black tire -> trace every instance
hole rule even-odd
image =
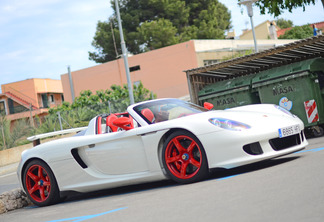
[[[24,188],[30,200],[36,205],[41,207],[54,204],[60,201],[60,196],[58,186],[56,180],[52,171],[47,164],[40,160],[34,160],[29,162],[24,170],[22,179]]]
[[[206,156],[205,151],[200,141],[192,134],[186,131],[180,130],[171,134],[167,139],[164,144],[162,151],[162,160],[163,166],[167,173],[170,178],[175,181],[179,183],[191,183],[196,182],[202,180],[206,178],[208,174],[208,165]]]
[[[322,127],[319,126],[318,129],[319,130],[313,129],[312,132],[315,138],[316,137],[320,137],[324,135],[324,131]]]

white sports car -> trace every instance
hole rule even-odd
[[[225,110],[212,111],[210,104],[205,104],[208,109],[176,99],[161,99],[148,101],[129,106],[126,113],[99,115],[91,120],[87,128],[74,136],[53,141],[38,145],[22,153],[22,158],[18,168],[18,175],[21,185],[35,205],[42,206],[57,203],[67,191],[85,192],[134,184],[165,179],[169,178],[180,183],[188,183],[198,181],[207,177],[210,169],[217,168],[223,168],[227,169],[288,154],[301,150],[308,144],[303,133],[304,126],[301,120],[284,109],[275,105],[266,104],[244,106]]]

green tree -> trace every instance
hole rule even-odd
[[[98,21],[96,32],[94,38],[92,42],[92,46],[97,50],[94,52],[88,52],[89,54],[89,59],[97,62],[98,63],[104,63],[104,62],[116,59],[121,54],[121,48],[116,46],[119,41],[120,43],[120,38],[119,31],[116,27],[113,20],[111,18],[108,22],[104,22]]]
[[[207,4],[202,6],[204,7],[199,10],[199,14],[197,18],[193,19],[193,22],[194,26],[198,28],[197,33],[198,31],[197,37],[200,39],[222,39],[225,37],[224,32],[224,30],[230,29],[228,28],[231,27],[230,22],[230,15],[228,14],[228,10],[224,5],[220,4],[216,4],[217,1],[214,1],[214,4]]]
[[[123,24],[124,37],[127,44],[127,49],[130,53],[135,54],[175,44],[197,38],[204,39],[223,39],[225,36],[225,30],[231,29],[231,15],[227,8],[217,0],[145,0],[120,0],[120,12]],[[120,40],[115,13],[105,22],[98,21],[96,32],[92,44],[96,50],[93,52],[89,52],[89,59],[99,63],[110,61],[116,59],[116,54],[120,54]],[[114,11],[115,9],[114,0],[111,3]]]
[[[283,29],[293,27],[293,22],[290,20],[286,20],[282,18],[280,18],[276,20],[276,25],[281,29]]]
[[[7,119],[5,115],[1,114],[0,117],[0,127],[1,131],[0,136],[0,150],[2,150],[10,148],[23,144],[27,136],[32,134],[33,130],[28,120],[24,119],[16,120],[12,126],[11,125],[10,120]]]
[[[56,127],[54,120],[57,116],[57,112],[60,111],[62,116],[66,115],[65,118],[68,119],[77,119],[82,122],[83,121],[89,120],[94,116],[100,113],[115,112],[121,112],[125,111],[127,107],[130,103],[129,97],[128,88],[126,84],[122,86],[116,85],[112,85],[110,89],[96,91],[96,94],[89,90],[85,90],[80,93],[80,96],[76,97],[74,102],[70,104],[66,102],[59,106],[55,108],[51,108],[49,111],[50,115],[55,117],[48,122],[48,128],[52,128]],[[143,84],[141,82],[136,86],[134,84],[133,89],[134,98],[135,102],[139,102],[147,100],[152,99],[152,95],[148,89],[144,88]],[[73,112],[73,111],[77,110],[77,114],[70,114],[69,111]],[[74,125],[73,121],[67,121],[71,126]],[[113,110],[109,110],[108,103]],[[153,95],[153,98],[156,98],[156,95]]]
[[[137,85],[139,86],[135,86],[134,84],[133,95],[134,93],[134,98],[135,102],[139,102],[148,100],[156,98],[156,95],[155,95],[143,86],[142,82],[139,82],[141,83]]]
[[[147,51],[160,48],[167,45],[171,45],[175,44],[179,42],[179,36],[176,36],[177,32],[177,30],[169,20],[165,19],[160,19],[156,21],[147,22],[146,20],[137,30],[138,30],[139,37],[138,39],[143,43],[144,51]]]
[[[232,54],[232,55],[222,57],[223,62],[224,61],[229,60],[236,58],[241,57],[252,54],[253,53],[255,52],[251,49],[248,50],[240,51]]]
[[[282,35],[278,38],[281,39],[303,39],[314,36],[313,35],[313,31],[312,29],[309,25],[306,25],[302,26],[298,26],[294,27],[291,29],[285,32],[286,33]]]
[[[54,113],[53,114],[45,116],[42,122],[38,128],[37,129],[36,131],[38,135],[39,134],[60,130],[60,128],[57,115],[58,114]]]
[[[304,7],[303,8],[304,11],[306,6],[311,4],[315,4],[315,0],[260,0],[258,1],[254,4],[260,8],[261,15],[262,14],[266,14],[264,13],[275,15],[273,16],[278,16],[286,9],[290,12],[292,12],[292,9],[300,7]],[[324,0],[321,0],[323,5],[324,7]],[[241,1],[243,0],[238,0]]]

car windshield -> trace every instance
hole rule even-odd
[[[194,104],[186,102],[176,99],[165,99],[163,100],[159,100],[146,103],[139,105],[134,107],[134,111],[138,113],[146,122],[150,124],[160,122],[166,121],[186,116],[194,114],[209,111],[204,108]]]

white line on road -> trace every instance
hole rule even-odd
[[[11,176],[16,174],[16,172],[13,172],[8,174],[2,175],[0,175],[0,178],[5,178],[3,177]]]

